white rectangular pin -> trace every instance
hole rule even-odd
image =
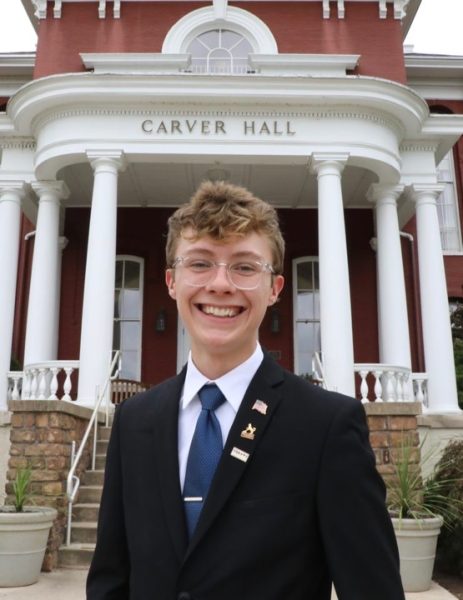
[[[264,402],[263,401],[258,399],[258,401],[257,399],[252,407],[252,410],[256,410],[257,411],[263,415],[267,414],[268,405]]]
[[[247,462],[247,461],[249,457],[249,453],[246,452],[234,446],[231,452],[231,456],[243,462]]]

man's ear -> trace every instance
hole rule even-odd
[[[165,280],[168,290],[169,295],[175,300],[176,299],[175,280],[174,271],[171,269],[167,269],[165,273]]]
[[[276,303],[281,292],[284,286],[284,277],[281,275],[274,275],[273,278],[271,293],[268,304],[270,306]]]

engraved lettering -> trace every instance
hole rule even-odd
[[[278,121],[274,121],[273,124],[273,133],[276,135],[282,135],[283,133],[283,131],[279,130],[278,127],[279,124]]]
[[[168,132],[166,127],[164,121],[161,121],[161,122],[158,127],[156,133],[163,133],[167,134]]]
[[[180,125],[180,121],[176,120],[172,120],[171,123],[171,132],[172,134],[176,132],[178,132],[179,134],[183,134],[182,133]]]
[[[286,133],[289,135],[295,135],[296,132],[291,130],[291,123],[292,122],[288,121],[286,123]]]
[[[147,133],[152,133],[153,129],[153,121],[151,120],[146,120],[142,122],[142,130]]]
[[[187,119],[186,121],[186,125],[189,132],[190,133],[192,133],[197,123],[197,120],[192,121],[194,122],[189,122],[191,121]]]
[[[244,121],[244,134],[247,135],[249,131],[252,135],[255,135],[255,123],[254,121],[248,122],[249,121]]]
[[[263,134],[264,133],[269,134],[271,133],[269,128],[266,122],[264,121],[259,131],[259,134]]]
[[[216,134],[221,133],[226,134],[225,128],[225,124],[223,121],[219,120],[217,121],[215,121],[215,132]]]
[[[206,135],[210,133],[210,128],[209,130],[210,125],[210,121],[208,120],[206,121],[202,121],[201,124],[201,133]]]

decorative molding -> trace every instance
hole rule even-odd
[[[189,44],[197,35],[217,26],[226,27],[245,36],[253,47],[254,51],[267,54],[274,54],[278,52],[276,41],[271,31],[263,21],[248,11],[234,6],[228,6],[225,18],[217,20],[213,5],[192,11],[177,21],[167,33],[162,48],[162,53],[173,54],[185,52]]]
[[[227,19],[228,0],[213,0],[213,6],[214,14],[216,19]]]
[[[340,19],[344,19],[345,17],[345,7],[344,0],[338,0],[337,4],[337,8],[338,18]]]
[[[379,18],[382,19],[386,19],[387,17],[387,5],[386,0],[379,0]]]
[[[53,15],[55,19],[61,18],[62,14],[62,0],[55,0],[53,12]]]
[[[439,146],[439,141],[433,142],[428,140],[424,141],[417,140],[415,141],[411,140],[407,140],[401,144],[399,148],[400,152],[435,152]]]
[[[406,15],[407,6],[408,6],[410,0],[394,0],[394,18],[397,20],[402,20]]]
[[[106,0],[99,0],[98,11],[98,15],[99,19],[105,19],[106,15]]]
[[[116,19],[120,19],[121,13],[121,0],[114,0],[113,7],[113,18]]]
[[[375,184],[371,184],[366,193],[366,197],[369,202],[379,202],[387,198],[393,198],[394,202],[401,196],[405,189],[403,185],[383,184],[373,183]]]
[[[81,60],[87,69],[92,69],[94,73],[127,74],[156,74],[177,73],[188,68],[191,60],[191,54],[143,53],[80,53]]]
[[[36,151],[36,143],[34,139],[29,137],[0,137],[0,148],[5,149],[16,149]]]
[[[359,55],[323,54],[250,54],[249,59],[250,65],[261,74],[270,75],[315,76],[317,77],[322,76],[334,77],[345,76],[347,71],[355,69],[361,56]]]
[[[31,186],[34,191],[39,198],[40,199],[43,194],[47,194],[51,193],[59,200],[68,198],[70,194],[70,190],[64,181],[58,180],[50,180],[44,181],[39,180],[31,182]]]
[[[34,15],[39,19],[45,19],[47,15],[47,0],[32,0],[32,3],[35,8],[35,10]]]
[[[323,19],[329,19],[330,17],[330,5],[329,0],[323,0]]]

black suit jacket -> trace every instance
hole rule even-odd
[[[322,390],[283,369],[266,356],[249,387],[233,424],[194,535],[188,544],[179,479],[177,437],[179,403],[185,372],[127,401],[117,410],[109,446],[96,549],[87,584],[87,600],[329,600],[332,580],[340,600],[403,600],[395,539],[384,501],[384,485],[377,472],[369,443],[364,409],[358,400]],[[244,439],[240,434],[250,422],[256,429],[254,440]],[[269,407],[265,415],[252,408],[258,398]],[[245,463],[232,455],[234,447],[250,455]]]

